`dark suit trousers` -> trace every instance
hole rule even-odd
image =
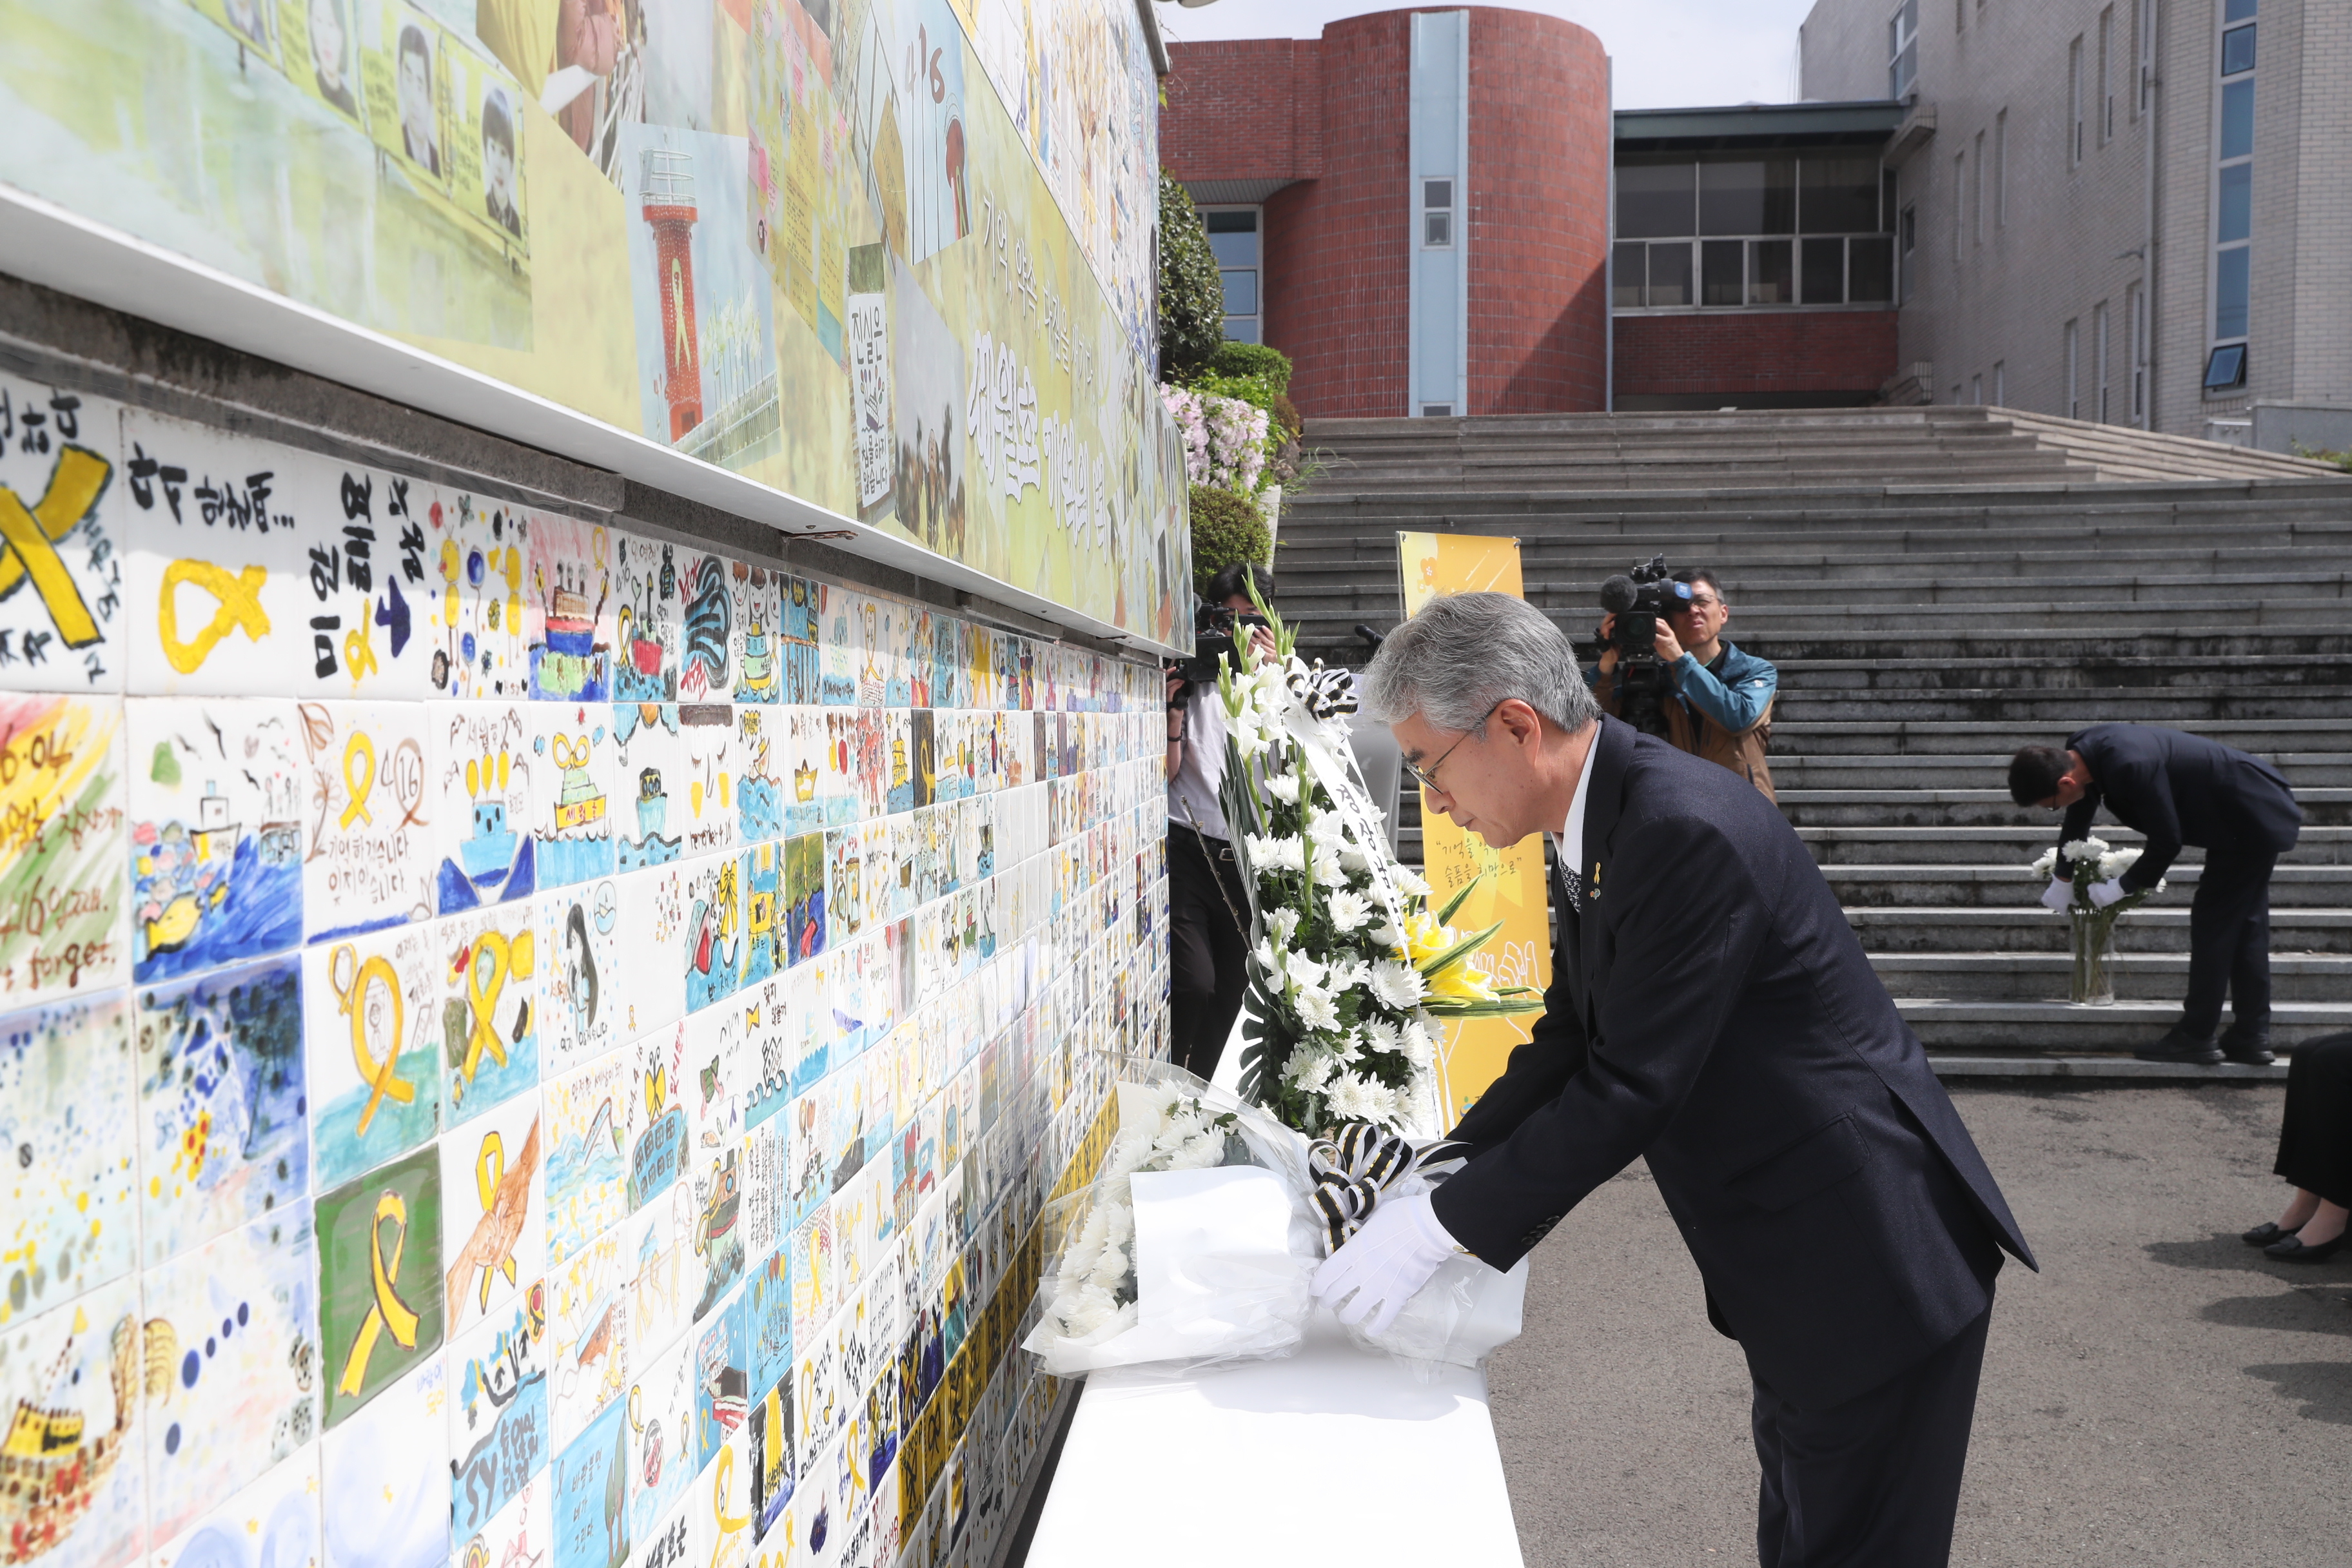
[[[1936,1568],[1948,1563],[1989,1323],[1989,1310],[1922,1363],[1877,1387],[1833,1406],[1803,1412],[1789,1405],[1760,1383],[1754,1384],[1753,1432],[1761,1468],[1758,1534],[1759,1562],[1765,1568]]]
[[[2271,1014],[2268,889],[2276,857],[2212,850],[2208,853],[2192,900],[2190,918],[2190,974],[2182,1023],[2186,1031],[2200,1038],[2210,1037],[2218,1026],[2226,992],[2231,998],[2235,1029],[2249,1032],[2266,1030]]]
[[[1213,1078],[1245,994],[1248,902],[1230,843],[1201,835],[1185,824],[1171,821],[1167,841],[1171,956],[1171,1061],[1206,1079]]]

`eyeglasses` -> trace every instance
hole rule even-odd
[[[1409,760],[1402,763],[1403,770],[1423,788],[1442,791],[1442,787],[1436,784],[1434,774],[1454,750],[1478,731],[1499,708],[1502,700],[1511,700],[1507,698],[1499,700],[1444,753],[1434,762],[1424,767]]]
[[[1683,615],[1709,610],[1720,605],[1721,601],[1717,598],[1695,596],[1686,603],[1676,606],[1670,613],[1674,615]]]

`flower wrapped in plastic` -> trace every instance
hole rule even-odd
[[[2072,889],[2064,910],[2070,922],[2071,971],[2070,1000],[2080,1005],[2105,1005],[2114,1003],[2113,951],[2115,928],[2119,918],[2167,887],[2161,879],[2151,887],[2126,893],[2102,906],[2092,895],[2095,888],[2120,878],[2139,859],[2142,852],[2135,848],[2116,849],[2101,838],[2089,836],[2044,851],[2030,867],[2033,876],[2064,880]]]
[[[1319,1258],[1303,1199],[1307,1184],[1304,1142],[1257,1110],[1166,1063],[1121,1061],[1115,1088],[1119,1127],[1092,1183],[1047,1205],[1041,1218],[1045,1263],[1039,1288],[1036,1325],[1023,1342],[1055,1376],[1145,1363],[1172,1373],[1245,1359],[1286,1356],[1298,1348],[1307,1313],[1310,1274]]]

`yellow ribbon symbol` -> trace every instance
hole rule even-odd
[[[342,644],[345,666],[355,688],[365,676],[374,672],[379,664],[369,642],[362,616],[362,625],[346,633]]]
[[[372,824],[373,820],[366,803],[374,783],[376,761],[372,741],[364,732],[354,732],[347,742],[342,761],[342,771],[352,801],[340,818],[340,826],[347,831],[357,819]],[[364,779],[354,777],[354,763],[363,764]]]
[[[396,1075],[396,1058],[404,1030],[404,1006],[396,973],[386,959],[377,954],[358,966],[352,984],[341,990],[341,1011],[351,1016],[352,1055],[363,1081],[371,1085],[372,1093],[356,1124],[355,1134],[364,1136],[378,1108],[387,1097],[404,1105],[415,1102],[415,1085]],[[367,1037],[365,1000],[370,987],[380,980],[389,996],[393,1013],[388,1047],[381,1062],[375,1058]],[[355,948],[341,943],[331,957],[331,970],[338,974],[356,961]]]
[[[508,1060],[495,1026],[498,1005],[508,978],[530,976],[535,967],[535,936],[528,928],[510,939],[496,931],[486,932],[476,941],[468,968],[468,986],[473,1022],[462,1073],[469,1083],[476,1075],[485,1050],[503,1068]]]
[[[583,768],[588,765],[593,757],[588,737],[583,734],[575,740],[558,734],[552,740],[553,755],[559,766],[567,769]]]
[[[721,1447],[714,1469],[713,1514],[722,1536],[731,1536],[740,1532],[751,1522],[749,1515],[733,1516],[729,1513],[727,1501],[734,1479],[734,1449],[730,1446]],[[719,1561],[719,1552],[714,1551],[712,1561],[714,1564]],[[719,1544],[722,1549],[726,1543],[723,1540]]]
[[[415,1349],[420,1317],[402,1301],[395,1291],[404,1245],[407,1218],[406,1205],[397,1192],[387,1190],[379,1196],[371,1225],[371,1263],[374,1300],[355,1335],[337,1391],[346,1394],[358,1395],[365,1378],[369,1361],[380,1335],[387,1331],[401,1349]],[[388,1219],[395,1226],[390,1259],[386,1261],[383,1243],[384,1224]]]
[[[44,496],[29,510],[11,489],[0,486],[0,600],[11,595],[28,575],[66,646],[77,649],[100,640],[101,637],[72,577],[54,546],[94,510],[110,478],[110,465],[94,452],[72,446],[63,447]]]
[[[505,1173],[502,1136],[495,1130],[485,1134],[478,1150],[477,1163],[477,1180],[479,1201],[486,1216],[494,1211],[499,1185]],[[510,1248],[501,1266],[508,1281],[514,1284],[517,1278],[517,1265]],[[486,1301],[490,1287],[487,1273],[483,1281],[482,1292]]]
[[[258,596],[268,581],[268,570],[259,564],[248,565],[234,574],[215,563],[183,558],[170,563],[164,570],[157,613],[158,634],[167,659],[174,670],[184,675],[193,673],[233,630],[241,629],[257,644],[270,631],[270,622]],[[216,598],[216,609],[210,622],[188,641],[180,639],[175,592],[184,584],[199,588]]]

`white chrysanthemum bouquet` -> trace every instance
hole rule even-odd
[[[1251,942],[1242,1094],[1309,1136],[1353,1121],[1422,1137],[1438,1133],[1433,1067],[1442,1019],[1541,1011],[1541,998],[1528,987],[1496,987],[1478,955],[1500,926],[1465,934],[1447,923],[1471,890],[1467,887],[1433,914],[1428,884],[1390,853],[1383,816],[1372,804],[1352,754],[1346,721],[1357,706],[1350,676],[1296,658],[1294,635],[1269,611],[1277,653],[1261,657],[1235,629],[1240,674],[1220,672],[1229,742],[1221,795],[1250,900]]]
[[[2073,840],[2043,852],[2030,867],[2034,877],[2064,879],[2073,889],[2064,911],[2071,921],[2072,971],[2069,1000],[2079,1004],[2107,1005],[2114,1001],[2112,962],[2113,934],[2116,921],[2167,886],[2161,879],[2152,887],[2127,893],[2102,907],[2092,898],[2092,889],[2119,878],[2139,859],[2142,852],[2135,848],[2116,849],[2098,837]],[[2057,868],[2066,867],[2063,879]]]

